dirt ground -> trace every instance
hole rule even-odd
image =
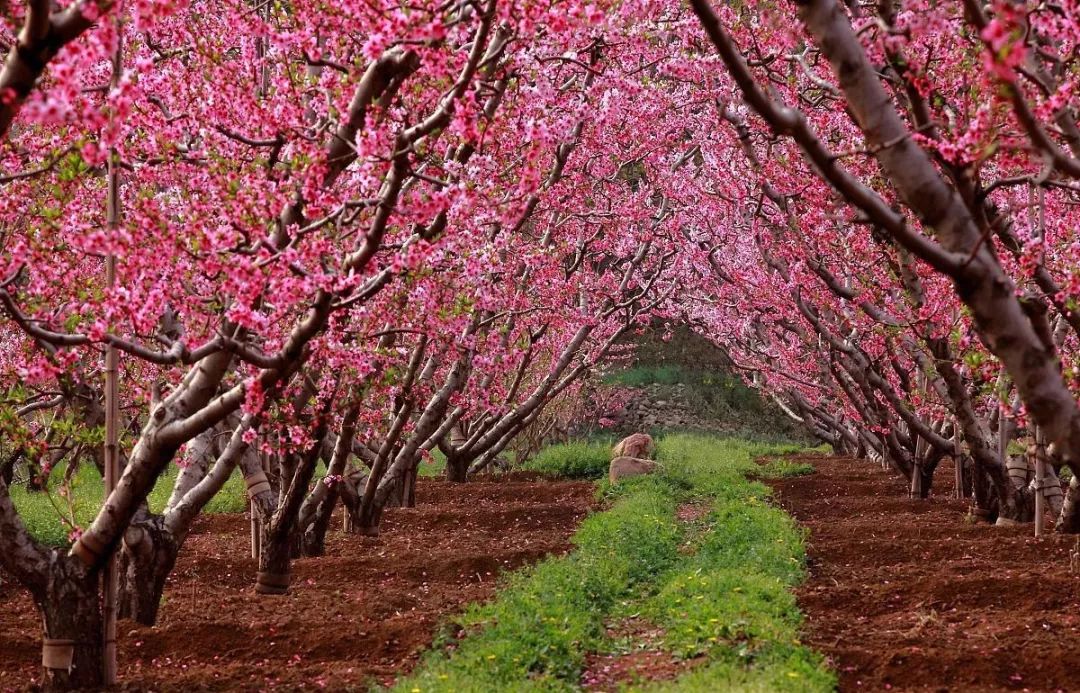
[[[1008,528],[966,523],[967,503],[952,499],[952,467],[946,462],[938,472],[934,496],[925,501],[907,499],[901,480],[862,460],[810,458],[818,473],[775,483],[781,505],[809,529],[810,580],[798,591],[808,643],[827,655],[840,677],[840,690],[981,691],[1017,690],[1048,691],[1080,689],[1071,659],[1080,648],[1080,573],[1070,571],[1070,555],[1078,540],[1054,535],[1034,540],[1032,525]]]
[[[419,480],[417,508],[388,510],[382,536],[372,539],[331,531],[327,557],[297,560],[293,565],[294,585],[290,596],[261,598],[252,591],[256,565],[247,555],[249,525],[242,515],[204,516],[186,544],[167,587],[159,625],[153,629],[120,622],[120,679],[126,689],[163,691],[295,689],[362,690],[372,683],[390,683],[398,673],[408,671],[431,641],[439,622],[468,603],[491,597],[499,573],[569,549],[568,537],[595,502],[592,483],[539,481],[519,475],[508,481],[471,483],[453,487],[441,481]],[[28,594],[0,574],[0,690],[25,689],[33,684],[40,663],[40,626]]]

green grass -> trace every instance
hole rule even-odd
[[[440,477],[445,474],[446,462],[445,455],[436,447],[431,453],[431,457],[422,461],[417,470],[418,477]]]
[[[755,474],[761,478],[786,478],[809,475],[815,472],[814,468],[809,462],[796,462],[783,457],[776,457],[768,460]]]
[[[572,479],[598,479],[606,476],[611,458],[612,444],[606,440],[590,442],[573,442],[548,446],[542,450],[522,467],[524,470],[540,472],[557,478]]]
[[[84,528],[90,523],[101,505],[104,493],[103,481],[92,464],[83,463],[72,478],[70,493],[73,503],[69,503],[60,490],[66,463],[61,463],[50,473],[49,492],[28,492],[24,486],[16,485],[9,489],[12,500],[29,532],[38,540],[50,546],[64,546],[69,544],[68,536],[69,528],[61,518],[70,518],[72,511],[77,525]],[[207,505],[203,512],[243,512],[247,506],[245,487],[241,473],[235,470],[222,489]],[[160,512],[167,502],[179,470],[175,465],[171,465],[158,480],[147,501],[152,512]]]
[[[643,619],[662,631],[661,647],[675,656],[695,659],[693,668],[674,681],[641,684],[636,690],[708,691],[828,691],[836,686],[821,657],[798,642],[800,616],[790,589],[804,577],[803,534],[789,517],[768,503],[768,488],[748,476],[762,473],[753,458],[792,450],[780,446],[687,435],[672,435],[659,440],[658,456],[665,466],[659,474],[632,479],[614,488],[600,483],[611,503],[610,509],[587,517],[573,538],[575,551],[509,575],[494,602],[474,606],[448,626],[415,673],[396,684],[395,691],[578,691],[586,652],[613,653],[626,646],[606,637],[605,626],[628,618]],[[710,511],[698,520],[682,523],[676,518],[677,507],[686,502],[705,503]]]
[[[71,481],[71,496],[74,500],[72,504],[59,492],[67,462],[62,462],[50,473],[49,493],[27,491],[24,485],[14,485],[9,490],[14,503],[29,531],[36,539],[50,546],[67,546],[69,527],[61,518],[70,518],[73,512],[75,523],[84,528],[91,522],[101,505],[103,497],[103,482],[97,470],[89,463],[82,464]],[[242,473],[237,469],[222,489],[207,505],[204,511],[210,513],[243,512],[248,508]],[[179,471],[175,465],[171,465],[160,478],[148,498],[149,507],[155,513],[164,509]],[[442,476],[445,469],[445,456],[436,449],[430,462],[423,462],[418,469],[419,476],[430,477]],[[325,474],[325,468],[320,461],[316,479]]]

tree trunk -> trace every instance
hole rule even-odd
[[[370,505],[362,505],[358,514],[354,519],[353,525],[353,531],[364,536],[377,537],[380,533],[380,527],[382,508],[376,499]]]
[[[26,490],[29,492],[38,493],[43,492],[47,481],[44,476],[43,471],[38,461],[32,459],[28,457],[24,457],[24,464],[26,468],[27,478]]]
[[[400,492],[401,507],[413,508],[416,504],[415,497],[415,491],[418,473],[418,466],[415,464],[405,471],[402,480]]]
[[[158,516],[150,520],[133,525],[125,532],[120,558],[119,618],[133,619],[142,625],[155,626],[166,581],[176,562],[181,543],[164,527],[164,521]]]
[[[1011,524],[1019,522],[1029,522],[1034,521],[1035,496],[1030,487],[1031,470],[1026,455],[1022,455],[1016,458],[1006,456],[1008,480],[1015,490],[1009,497],[1005,497],[999,492],[1000,505],[998,524]]]
[[[1070,480],[1061,512],[1054,530],[1060,533],[1075,534],[1080,534],[1080,480],[1074,475]]]
[[[315,443],[300,455],[288,454],[280,461],[281,479],[283,483],[288,479],[288,486],[283,486],[283,492],[273,516],[264,522],[256,590],[259,594],[276,595],[287,594],[290,588],[290,559],[301,555],[303,537],[298,524],[301,508],[323,447],[323,442],[326,432],[326,412],[322,411],[319,415],[314,437]]]
[[[269,595],[283,595],[288,593],[291,580],[291,570],[290,565],[294,541],[294,533],[290,531],[275,531],[271,529],[274,523],[266,523],[262,538],[259,562],[259,570],[255,588],[257,593]]]
[[[103,658],[103,620],[99,597],[99,572],[88,573],[77,558],[55,556],[50,565],[44,599],[39,603],[43,616],[45,646],[43,650],[44,690],[59,691],[77,689],[101,689],[104,681]]]
[[[332,488],[318,506],[311,524],[304,532],[302,552],[304,556],[313,557],[325,555],[325,546],[326,536],[339,495],[336,488]],[[349,514],[346,507],[344,513]]]
[[[945,455],[943,451],[928,446],[924,457],[919,465],[921,472],[922,478],[920,482],[921,498],[926,500],[931,492],[935,473]]]
[[[8,457],[0,466],[0,480],[7,488],[12,485],[14,477],[15,466],[22,455],[21,448]]]
[[[954,476],[957,478],[958,498],[962,499],[972,497],[974,493],[974,489],[972,465],[966,456],[958,455],[953,457],[954,463]]]
[[[353,445],[356,424],[359,414],[359,404],[354,404],[347,409],[342,421],[340,432],[334,444],[327,466],[326,477],[318,482],[300,509],[301,526],[304,527],[302,553],[308,556],[320,556],[325,554],[325,538],[339,497],[345,498],[351,494],[355,496],[355,487],[351,485],[345,472]],[[349,508],[345,507],[345,518],[349,519]],[[310,511],[311,503],[315,503],[314,511]]]
[[[972,484],[972,492],[975,502],[975,515],[992,523],[997,519],[999,508],[998,497],[994,490],[993,483],[983,467],[973,463],[971,468]]]
[[[415,507],[415,488],[417,476],[417,465],[415,464],[405,467],[392,476],[388,477],[388,486],[387,493],[384,497],[383,508],[392,507]]]
[[[367,475],[360,472],[354,472],[344,477],[337,490],[342,503],[345,520],[343,531],[351,533],[358,532],[361,515],[362,505],[361,491],[367,482]]]
[[[381,517],[384,509],[390,507],[415,507],[415,488],[419,461],[415,459],[408,464],[396,462],[386,473],[379,484],[376,492],[371,497],[371,502],[366,504],[361,501],[359,505],[359,512],[355,514],[354,530],[365,536],[379,536]]]
[[[918,475],[918,498],[924,500],[928,498],[932,489],[934,475],[937,465],[925,463],[918,464],[914,473]]]
[[[468,470],[470,465],[470,461],[466,456],[452,455],[447,455],[446,462],[446,481],[453,483],[463,483],[467,481]]]

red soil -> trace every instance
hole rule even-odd
[[[284,597],[257,596],[253,589],[255,564],[248,556],[248,524],[242,515],[204,516],[186,544],[168,585],[158,627],[148,628],[120,622],[120,677],[123,689],[161,690],[362,689],[373,683],[388,683],[412,666],[431,641],[439,622],[469,603],[491,597],[499,573],[569,549],[568,538],[595,501],[592,483],[535,481],[516,476],[505,482],[473,482],[460,486],[426,480],[419,481],[417,508],[389,510],[381,537],[372,539],[331,531],[325,557],[294,561],[292,594]],[[40,625],[29,596],[5,575],[0,580],[0,690],[28,688],[39,674]]]
[[[1052,534],[1036,541],[1032,525],[1006,528],[966,522],[967,503],[950,498],[952,469],[947,464],[937,473],[936,494],[924,501],[907,499],[902,482],[863,460],[810,458],[818,473],[775,483],[781,505],[809,529],[810,580],[798,591],[808,644],[827,655],[840,678],[840,690],[984,691],[1011,690],[1052,691],[1077,689],[1071,658],[1080,648],[1080,574],[1070,572],[1070,556],[1077,539]]]

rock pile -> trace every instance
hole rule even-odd
[[[622,410],[615,416],[617,430],[684,429],[718,430],[721,423],[702,412],[698,412],[699,408],[692,403],[688,386],[681,383],[670,385],[654,383],[635,390],[633,395]]]

